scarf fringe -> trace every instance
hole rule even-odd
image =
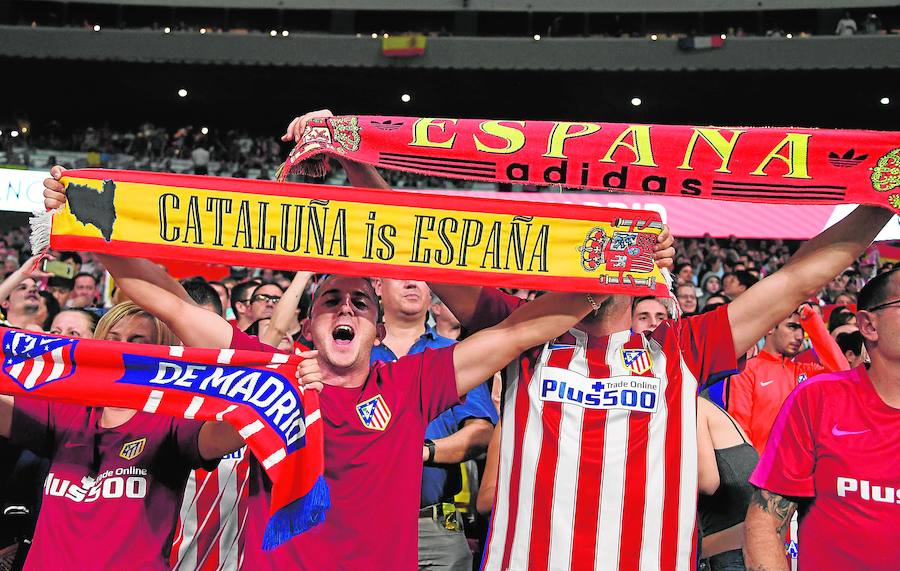
[[[328,487],[323,477],[319,476],[308,493],[280,509],[270,516],[263,538],[263,549],[267,551],[277,547],[299,534],[325,521],[325,514],[330,505],[330,496]]]
[[[291,166],[288,161],[282,164],[275,173],[275,180],[282,182],[291,174],[296,173],[307,176],[317,178],[321,178],[327,175],[330,170],[328,155],[323,153],[303,160],[296,164]]]
[[[35,211],[29,221],[31,229],[31,248],[32,254],[36,254],[41,253],[49,249],[53,215],[61,209],[49,211]]]

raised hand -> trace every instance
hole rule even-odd
[[[293,141],[298,143],[302,137],[308,123],[309,119],[333,117],[333,113],[329,110],[326,109],[310,112],[295,118],[289,123],[285,133],[280,137],[283,142]]]
[[[57,165],[50,169],[51,178],[47,178],[43,180],[44,190],[44,203],[47,210],[54,210],[63,206],[66,201],[66,191],[65,186],[59,181],[66,169],[61,166]]]

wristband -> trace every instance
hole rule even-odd
[[[425,463],[429,464],[434,461],[435,453],[435,449],[436,447],[434,442],[430,439],[425,439],[424,444],[428,450],[428,456]]]

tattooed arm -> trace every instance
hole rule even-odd
[[[795,501],[757,487],[752,496],[745,523],[744,559],[747,571],[787,571],[788,569],[784,546],[786,532],[798,505]]]

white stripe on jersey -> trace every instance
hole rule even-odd
[[[570,567],[574,534],[574,526],[581,446],[581,438],[583,431],[584,408],[568,406],[562,408],[559,432],[559,441],[567,444],[560,447],[555,475],[551,521],[551,530],[548,565],[550,569],[564,569]],[[587,356],[587,334],[577,330],[570,330],[577,342],[568,369],[585,376],[589,376]]]
[[[679,510],[678,543],[676,571],[690,571],[694,526],[688,523],[696,520],[696,506],[698,490],[698,476],[696,420],[696,405],[698,382],[681,356],[680,363],[682,380],[681,387],[681,432],[681,474],[678,506]]]
[[[499,571],[502,563],[504,545],[509,523],[508,519],[510,503],[511,468],[515,446],[515,409],[521,371],[520,361],[516,359],[506,368],[502,417],[500,454],[495,502],[491,523],[491,530],[489,548],[493,553],[490,559],[485,562],[484,571]]]
[[[542,449],[543,431],[542,412],[544,403],[540,397],[540,382],[529,382],[526,379],[529,403],[521,453],[521,464],[519,480],[518,509],[514,523],[516,532],[513,539],[509,569],[527,569],[533,517],[533,502],[539,456]],[[549,354],[549,347],[545,345],[539,362],[532,378],[540,378],[541,372]]]
[[[604,442],[601,486],[599,498],[599,515],[594,566],[595,570],[618,568],[624,504],[628,434],[630,411],[612,409],[607,411]],[[630,330],[611,334],[606,359],[611,377],[630,375],[631,371],[626,369],[621,359],[615,357],[631,336]]]
[[[221,460],[217,469],[208,473],[198,485],[197,470],[192,471],[187,483],[180,513],[181,533],[174,541],[179,542],[176,562],[172,571],[186,571],[198,569],[214,562],[216,571],[238,571],[240,558],[243,554],[238,552],[240,547],[239,538],[243,528],[243,522],[239,521],[239,511],[244,490],[248,484],[249,470],[244,470],[244,481],[238,481],[239,465],[246,464],[248,451],[245,446],[241,451],[241,458],[229,458]],[[198,505],[198,498],[215,493],[208,511]],[[203,553],[198,552],[201,541],[206,546]]]
[[[186,485],[179,517],[181,524],[180,535],[173,540],[180,543],[178,549],[178,559],[172,570],[187,569],[194,569],[197,565],[196,543],[192,540],[197,536],[196,500],[203,488],[208,482],[208,477],[199,486],[196,477],[196,471],[192,470]]]
[[[218,509],[219,523],[216,537],[207,550],[211,550],[218,545],[218,565],[217,570],[237,570],[237,527],[232,520],[231,513],[237,513],[240,497],[240,484],[237,480],[237,468],[240,461],[223,462],[220,462],[218,478],[219,492],[214,509]],[[204,553],[203,560],[205,561],[211,553]]]
[[[219,562],[219,571],[237,571],[240,567],[243,556],[243,552],[240,548],[239,540],[242,536],[248,513],[244,513],[243,518],[239,522],[241,501],[244,496],[244,490],[248,487],[250,471],[249,466],[244,471],[244,477],[236,488],[229,487],[229,490],[234,490],[234,494],[228,493],[223,497],[220,513],[220,523],[221,530]],[[235,471],[240,463],[247,461],[246,456],[243,456],[242,460],[235,462]],[[249,454],[248,450],[244,448],[242,454]],[[221,523],[227,521],[231,523],[227,524]]]
[[[659,409],[651,418],[648,429],[647,468],[641,548],[640,571],[657,571],[660,566],[662,530],[665,493],[664,495],[666,474],[665,455],[654,452],[664,448],[666,440],[666,433],[668,418],[668,404],[664,398],[660,398]],[[654,376],[663,380],[659,394],[663,397],[667,388],[667,380],[666,369],[668,362],[664,353],[656,342],[651,341],[647,346],[652,350],[652,371]]]

